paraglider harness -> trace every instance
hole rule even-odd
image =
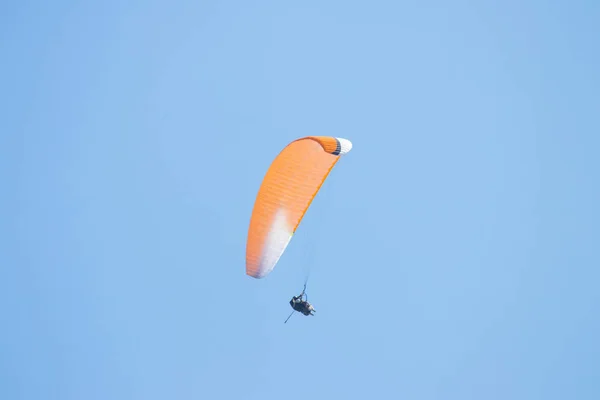
[[[316,311],[313,307],[307,300],[307,296],[305,292],[306,288],[306,283],[303,290],[301,294],[292,298],[289,303],[294,310],[303,314],[306,316],[313,316]],[[285,322],[287,322],[293,313],[287,318]]]

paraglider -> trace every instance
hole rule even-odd
[[[317,312],[314,308],[307,300],[303,300],[301,296],[295,296],[290,300],[290,304],[294,310],[303,314],[306,316],[314,316],[314,312]]]
[[[287,318],[284,323],[288,323],[287,322],[295,312],[299,312],[306,316],[313,316],[316,311],[312,305],[308,302],[307,297],[305,292],[306,290],[306,283],[302,292],[300,295],[292,297],[289,303],[294,310]]]
[[[323,136],[309,136],[292,141],[278,155],[267,170],[257,195],[250,220],[246,249],[246,274],[257,279],[265,278],[272,272],[291,240],[313,200],[340,157],[348,153],[352,148],[352,143],[347,139]],[[304,310],[306,306],[302,299],[295,296],[290,303],[294,309]],[[309,305],[312,310],[307,312],[311,315],[314,309]]]
[[[292,297],[290,304],[294,310],[303,314],[306,316],[313,316],[316,311],[312,305],[308,302],[307,297],[305,292],[306,288],[306,284],[303,291],[300,295]]]

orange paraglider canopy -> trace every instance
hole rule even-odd
[[[352,150],[352,142],[342,138],[315,136],[311,136],[295,140],[285,147],[272,163],[265,176],[259,190],[252,213],[248,234],[246,253],[246,274],[256,278],[263,278],[271,272],[286,248],[312,201],[330,172],[341,156]]]

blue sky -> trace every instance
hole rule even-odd
[[[4,2],[0,7],[0,176],[2,180],[0,240],[0,399],[349,399],[579,399],[600,399],[599,181],[600,115],[599,3],[595,1],[369,1],[53,1]],[[308,135],[332,135],[351,139],[355,148],[337,164],[273,274],[257,281],[244,274],[245,242],[251,210],[260,182],[273,157],[291,140]],[[295,316],[285,325],[290,297],[301,290],[305,272],[310,271],[308,296],[318,311],[316,317]]]

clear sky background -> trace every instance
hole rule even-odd
[[[24,1],[4,1],[0,7],[0,312],[0,398],[4,400],[304,399],[593,400],[600,399],[600,212],[600,46],[600,1],[294,1]],[[287,143],[308,134],[347,137],[355,146],[336,166],[274,272],[262,281],[245,276],[245,242],[256,192],[271,161]],[[285,325],[291,296],[299,292],[309,271],[308,296],[318,311],[315,317],[296,315]]]

